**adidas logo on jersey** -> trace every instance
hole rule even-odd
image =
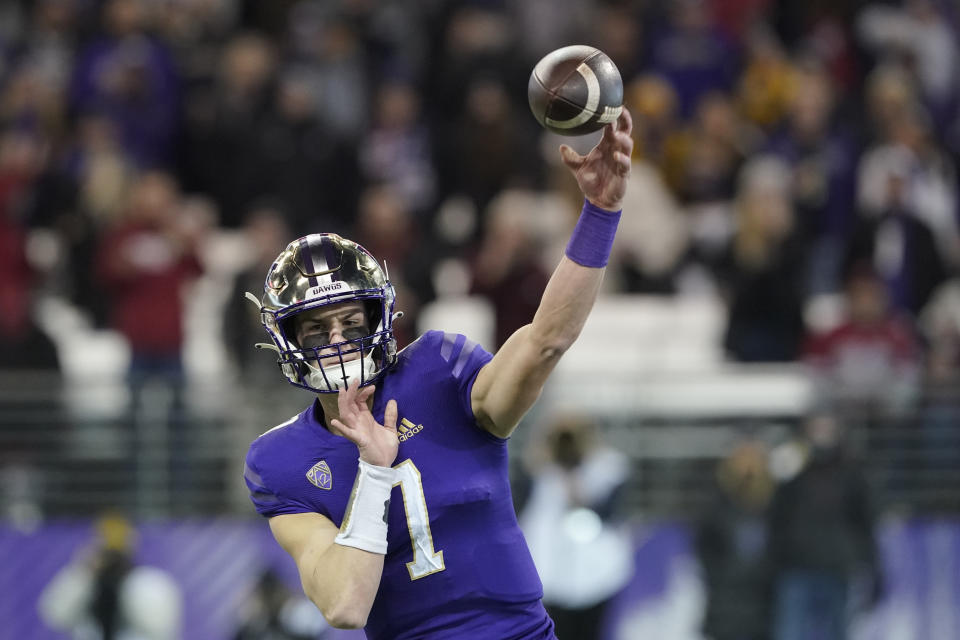
[[[419,424],[415,425],[407,419],[403,418],[398,426],[398,437],[400,442],[403,442],[417,434],[423,429],[423,425]]]

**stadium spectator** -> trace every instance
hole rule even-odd
[[[32,206],[37,196],[37,187],[47,161],[47,141],[39,133],[26,128],[12,128],[0,131],[0,218],[25,226],[31,223]]]
[[[0,315],[0,369],[39,370],[59,371],[59,356],[56,347],[47,334],[38,326],[33,316],[34,274],[26,259],[26,235],[21,227],[0,216],[0,307],[3,311]]]
[[[526,324],[538,307],[549,276],[541,264],[538,241],[528,217],[528,211],[523,205],[530,205],[530,200],[507,191],[492,202],[486,215],[488,221],[479,249],[471,267],[472,277],[470,294],[484,296],[494,308],[496,345],[501,346],[517,329]]]
[[[225,301],[222,319],[225,345],[237,364],[242,377],[249,380],[266,380],[267,366],[271,359],[268,354],[254,348],[255,343],[262,342],[263,330],[260,314],[246,297],[246,292],[258,292],[263,285],[263,276],[291,234],[284,212],[276,202],[264,200],[255,204],[248,213],[243,229],[243,237],[245,262],[237,271],[232,292]]]
[[[625,199],[625,207],[637,213],[629,219],[622,221],[618,233],[618,239],[611,257],[611,268],[608,273],[608,285],[612,290],[648,294],[673,294],[682,288],[682,273],[691,243],[691,220],[682,209],[655,166],[648,160],[634,157],[630,180],[631,184]]]
[[[674,140],[676,157],[671,162],[684,168],[678,174],[675,186],[679,199],[691,205],[705,205],[728,202],[735,196],[736,177],[745,159],[752,151],[757,141],[749,135],[738,117],[729,94],[717,91],[703,94],[697,101],[691,124],[681,136]]]
[[[788,53],[770,27],[761,21],[749,26],[744,35],[745,52],[744,68],[739,77],[735,95],[738,108],[745,119],[765,132],[770,132],[780,125],[786,116],[797,93],[796,68]]]
[[[709,3],[702,0],[681,0],[669,5],[667,9],[667,19],[660,29],[651,30],[650,56],[649,61],[650,70],[666,78],[677,91],[679,110],[685,117],[691,116],[704,95],[714,91],[727,92],[733,90],[741,62],[737,49],[711,21]]]
[[[185,333],[185,290],[203,270],[197,252],[204,226],[184,214],[184,204],[175,179],[165,172],[149,172],[140,176],[132,186],[121,218],[100,239],[96,259],[97,275],[110,311],[111,326],[124,337],[131,349],[127,377],[130,394],[126,426],[133,431],[133,453],[141,453],[149,449],[169,463],[163,473],[170,481],[169,487],[158,489],[156,504],[139,506],[145,510],[166,509],[169,505],[187,509],[187,500],[168,501],[169,496],[190,485],[191,466],[187,463],[193,450],[188,444],[187,411],[183,352]],[[160,413],[165,431],[160,432],[167,451],[154,450],[145,436],[144,417],[151,412]]]
[[[666,80],[653,74],[642,74],[625,83],[624,102],[632,112],[638,113],[638,121],[634,133],[636,145],[634,157],[648,161],[658,168],[663,178],[675,195],[683,173],[682,158],[682,150],[685,146],[682,142],[682,120],[678,112],[676,91]]]
[[[920,399],[917,409],[923,458],[923,473],[932,480],[948,470],[960,467],[960,431],[956,418],[960,413],[960,397],[956,392],[960,385],[960,278],[955,276],[939,288],[921,314],[919,324],[926,347]],[[960,501],[948,491],[939,488],[921,508],[927,507],[938,511],[955,512],[960,508]],[[935,480],[932,485],[939,487]]]
[[[102,5],[102,35],[86,44],[79,52],[70,85],[70,104],[75,113],[99,112],[109,118],[118,130],[121,144],[126,154],[141,168],[170,165],[173,161],[174,148],[179,125],[180,80],[168,45],[151,35],[152,21],[147,6],[140,0],[109,0]]]
[[[899,145],[884,145],[870,151],[862,157],[859,171],[859,183],[861,211],[847,245],[844,261],[844,273],[862,263],[872,264],[886,285],[892,307],[916,315],[928,301],[933,291],[946,278],[946,266],[936,239],[930,227],[921,217],[916,207],[917,202],[911,199],[913,174],[917,169],[916,158],[912,152]]]
[[[956,165],[941,145],[927,111],[917,105],[900,114],[891,122],[890,133],[891,143],[907,151],[913,160],[904,198],[906,207],[929,227],[934,236],[941,259],[949,268],[960,266],[960,222],[957,215],[959,205]]]
[[[13,58],[17,61],[15,74],[23,81],[28,82],[46,107],[36,111],[33,115],[39,117],[33,122],[52,134],[64,125],[65,95],[71,71],[75,62],[76,45],[83,32],[79,3],[69,0],[42,0],[31,4],[29,15],[25,17],[27,24],[21,29],[13,43]]]
[[[474,77],[465,88],[462,108],[457,110],[458,117],[438,136],[437,165],[442,195],[461,194],[468,196],[479,210],[483,211],[502,190],[512,187],[532,186],[540,175],[537,146],[528,122],[516,118],[516,107],[505,78],[488,71]],[[482,218],[477,232],[481,232],[486,219]]]
[[[649,53],[647,43],[655,31],[644,25],[653,23],[654,7],[642,4],[614,2],[595,4],[591,11],[590,18],[581,26],[587,29],[586,36],[567,42],[603,42],[602,48],[614,63],[624,78],[632,78],[643,70]],[[540,52],[541,57],[550,49],[545,49]]]
[[[324,122],[330,136],[337,140],[358,141],[369,124],[371,99],[370,55],[367,48],[363,46],[363,34],[345,5],[314,0],[305,0],[295,4],[288,13],[287,45],[285,71],[301,75],[315,97],[316,116]]]
[[[204,191],[215,200],[222,214],[221,224],[229,229],[243,225],[243,215],[260,197],[268,196],[260,179],[267,173],[260,155],[258,129],[270,107],[278,54],[277,44],[258,34],[241,32],[232,36],[221,49],[213,79],[210,84],[194,87],[184,100],[185,130],[179,164],[185,188]]]
[[[908,459],[910,450],[919,450],[919,460],[909,460],[908,464],[919,462],[916,473],[923,485],[934,488],[929,494],[920,496],[909,505],[919,513],[956,513],[960,508],[960,499],[950,491],[945,489],[939,479],[960,466],[960,429],[956,419],[960,412],[960,398],[957,393],[960,383],[960,338],[955,336],[951,338],[942,338],[932,344],[926,359],[920,395],[916,409],[918,437],[911,447],[901,454],[902,458]]]
[[[842,287],[844,250],[855,221],[856,162],[858,150],[855,137],[840,118],[836,88],[827,72],[815,62],[807,61],[794,67],[793,90],[784,122],[772,132],[765,146],[766,152],[776,155],[788,164],[792,173],[790,188],[798,232],[802,242],[809,250],[808,269],[803,286],[805,295],[837,292]]]
[[[370,185],[362,192],[358,208],[356,224],[353,234],[357,242],[386,264],[398,296],[405,301],[403,321],[395,326],[395,335],[400,349],[414,340],[420,309],[433,299],[431,276],[435,258],[430,251],[426,250],[428,238],[423,237],[423,226],[419,224],[406,198],[389,183]]]
[[[906,410],[916,397],[921,355],[914,328],[908,317],[891,307],[886,289],[882,281],[870,265],[862,264],[853,270],[847,278],[845,296],[847,317],[837,326],[824,333],[810,336],[804,350],[804,359],[809,365],[816,388],[823,400],[862,412]]]
[[[82,549],[70,563],[56,574],[41,594],[38,606],[41,617],[50,627],[68,633],[76,640],[129,638],[139,640],[180,640],[183,632],[183,595],[180,587],[169,573],[158,568],[136,563],[135,556],[137,534],[129,521],[119,515],[107,514],[95,522],[95,538],[91,545]]]
[[[346,232],[356,207],[361,182],[353,139],[337,131],[325,110],[318,108],[317,91],[312,79],[300,69],[293,67],[282,70],[276,84],[272,106],[257,127],[256,150],[260,171],[256,181],[263,195],[271,195],[281,200],[291,227],[296,234],[305,235],[320,227]]]
[[[595,3],[591,0],[572,0],[565,5],[564,11],[555,11],[556,7],[551,0],[508,0],[506,4],[510,20],[524,36],[518,43],[524,59],[532,67],[539,58],[556,46],[557,42],[584,42],[584,32],[595,12]]]
[[[883,581],[876,540],[873,497],[860,466],[848,453],[844,442],[845,432],[836,415],[828,411],[813,412],[805,420],[799,441],[788,446],[795,447],[800,464],[794,475],[783,479],[774,492],[769,514],[769,542],[774,580],[773,640],[843,640],[847,638],[850,618],[857,608],[874,604],[882,593]],[[868,586],[863,591],[870,596],[866,602],[851,601],[855,583]]]
[[[420,98],[413,83],[402,79],[385,80],[379,90],[374,115],[373,124],[360,147],[360,168],[367,183],[386,183],[405,199],[407,205],[420,220],[425,219],[436,198],[437,180],[430,129],[423,119]]]
[[[716,471],[716,486],[707,512],[702,515],[695,530],[695,549],[702,569],[707,601],[702,628],[704,635],[712,640],[764,640],[770,636],[772,617],[772,577],[768,545],[768,510],[775,483],[769,471],[766,448],[760,441],[744,440],[718,464]]]
[[[584,418],[569,416],[557,416],[551,420],[530,446],[525,460],[531,484],[528,498],[519,519],[544,586],[544,603],[555,624],[557,638],[600,640],[603,636],[605,614],[611,601],[629,582],[633,573],[632,547],[627,530],[621,526],[622,515],[619,499],[631,472],[629,460],[624,453],[604,443],[595,424]]]
[[[182,375],[181,351],[183,343],[183,287],[202,271],[196,252],[195,239],[189,235],[185,221],[180,219],[180,193],[176,182],[168,173],[152,172],[141,176],[133,186],[121,218],[101,239],[97,263],[99,278],[111,304],[113,325],[129,342],[132,352],[131,375],[135,377],[159,374],[179,379]]]
[[[957,61],[960,47],[955,26],[950,24],[947,10],[937,2],[930,0],[907,0],[899,6],[877,5],[864,7],[857,19],[856,25],[859,39],[876,57],[883,61],[894,60],[910,66],[912,75],[916,78],[925,103],[931,110],[937,128],[942,128],[950,122],[950,111],[955,109],[960,92],[957,76],[958,68]]]
[[[805,250],[797,235],[790,191],[790,174],[787,166],[774,156],[760,156],[749,161],[740,174],[736,202],[736,230],[720,267],[721,283],[727,290],[729,312],[724,344],[732,359],[747,362],[775,362],[792,361],[798,356],[803,336],[802,299]]]

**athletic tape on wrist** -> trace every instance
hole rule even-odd
[[[620,217],[621,211],[611,211],[600,208],[585,200],[580,216],[567,245],[565,252],[568,258],[583,266],[597,268],[605,267],[608,261]]]
[[[357,475],[339,532],[334,542],[343,546],[353,547],[374,553],[385,555],[387,550],[387,517],[391,492],[394,482],[395,472],[392,468],[375,466],[360,460]]]

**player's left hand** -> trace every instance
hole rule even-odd
[[[369,409],[368,402],[376,390],[373,385],[359,389],[359,380],[355,378],[348,383],[347,387],[339,389],[338,402],[339,418],[331,418],[331,424],[357,446],[360,459],[372,465],[386,467],[391,466],[397,455],[399,442],[397,431],[397,402],[392,399],[386,404],[383,424],[378,423]]]
[[[632,131],[632,118],[625,106],[615,122],[605,126],[601,140],[586,156],[582,156],[567,145],[561,145],[560,152],[563,162],[573,173],[584,196],[593,204],[601,208],[614,211],[621,209],[631,166],[630,158],[633,146]]]

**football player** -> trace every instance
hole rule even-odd
[[[278,352],[280,369],[289,382],[318,395],[305,411],[254,440],[246,458],[245,478],[257,511],[268,518],[273,535],[296,562],[305,592],[334,627],[364,629],[369,639],[437,638],[554,639],[553,626],[541,602],[542,587],[514,513],[508,478],[507,439],[534,402],[558,360],[578,336],[596,298],[615,233],[630,170],[632,121],[625,109],[616,122],[606,126],[598,144],[584,157],[562,144],[560,155],[575,177],[585,198],[582,213],[531,323],[521,328],[493,355],[465,336],[431,330],[398,353],[391,329],[395,317],[393,288],[377,260],[356,243],[332,234],[313,234],[291,242],[270,268],[259,303],[271,348]]]

